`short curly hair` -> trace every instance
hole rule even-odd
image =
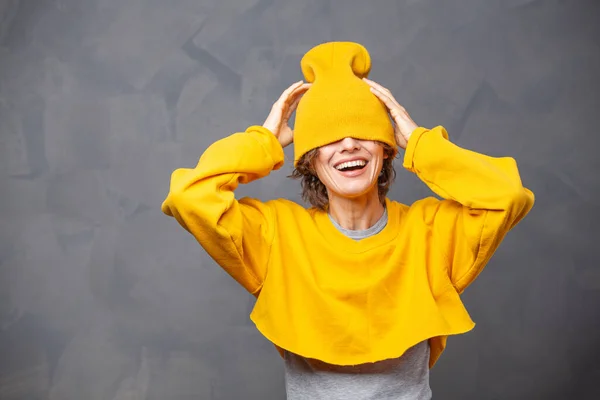
[[[327,209],[329,201],[326,187],[319,179],[314,168],[314,161],[319,153],[319,148],[311,150],[302,156],[289,177],[301,181],[302,193],[302,198],[314,207],[324,211]],[[384,143],[378,142],[382,145],[385,157],[383,161],[382,169],[377,181],[379,199],[382,204],[385,204],[385,199],[392,183],[397,175],[393,165],[393,160],[397,153],[396,149]]]

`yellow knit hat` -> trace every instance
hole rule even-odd
[[[367,77],[371,68],[371,58],[366,48],[360,44],[349,42],[329,42],[317,46],[308,51],[301,60],[301,69],[307,82],[314,84],[303,96],[296,111],[294,134],[294,166],[306,152],[315,148],[332,143],[347,137],[365,140],[376,140],[396,147],[394,132],[386,107],[370,90],[368,84],[361,79]]]

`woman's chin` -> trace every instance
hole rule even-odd
[[[370,182],[348,182],[343,184],[337,185],[334,191],[337,197],[348,199],[357,199],[361,197],[367,197],[377,193],[377,189],[376,185]]]

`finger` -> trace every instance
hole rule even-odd
[[[291,98],[293,99],[291,103],[287,108],[285,115],[286,119],[289,119],[292,113],[296,110],[299,103],[301,99],[303,94],[311,87],[311,84],[306,84],[301,87],[296,89],[296,91],[292,94]]]
[[[297,89],[303,86],[307,84],[303,81],[298,81],[286,89],[283,93],[284,95],[289,97],[294,91],[299,90]]]
[[[284,115],[284,120],[287,121],[288,121],[292,114],[296,109],[299,103],[300,99],[298,96],[288,107]]]
[[[286,118],[289,119],[293,112],[296,110],[301,99],[301,98],[299,95],[288,108],[287,112],[286,113]]]
[[[376,96],[390,109],[391,109],[397,106],[397,105],[390,97],[390,96],[385,93],[374,87],[371,87],[370,89],[372,93]]]
[[[304,82],[302,81],[298,81],[291,85],[282,93],[280,97],[276,102],[276,103],[283,104],[289,97],[292,92],[296,89],[304,84]]]
[[[307,90],[313,85],[309,83],[305,83],[297,87],[295,87],[289,95],[288,98],[294,98],[299,95],[307,91]]]
[[[304,84],[300,86],[295,88],[287,97],[282,105],[284,108],[288,108],[308,90],[311,86],[311,84]]]
[[[397,106],[401,108],[401,106],[394,97],[390,91],[380,85],[375,84],[370,86],[371,91],[379,97],[384,96]]]
[[[398,107],[402,109],[404,109],[403,108],[395,98],[389,89],[388,89],[377,83],[366,78],[363,78],[371,87],[377,90],[381,93],[385,95]]]
[[[304,81],[300,80],[301,81],[298,81],[289,86],[283,93],[283,95],[288,95],[292,92],[298,87],[304,84]]]
[[[279,107],[285,107],[290,105],[295,99],[299,95],[303,93],[310,88],[311,84],[303,83],[299,85],[294,85],[291,87],[289,92],[287,91],[282,95],[278,101]]]
[[[377,89],[372,88],[373,93],[382,101],[387,108],[390,115],[394,123],[397,127],[399,125],[399,121],[407,114],[405,109],[396,103],[386,95],[377,91]]]
[[[391,91],[378,83],[367,78],[363,78],[364,81],[373,87],[374,87],[382,92],[387,93],[391,96]]]
[[[400,105],[392,95],[382,92],[377,89],[372,87],[371,90],[374,94],[382,100],[390,110],[391,111],[395,109],[396,109],[400,111],[405,111],[404,107]]]

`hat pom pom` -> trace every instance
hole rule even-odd
[[[361,79],[367,77],[371,68],[371,59],[369,53],[365,47],[357,43],[347,42],[332,42],[319,45],[310,50],[301,60],[301,69],[306,81],[310,83],[314,82],[317,76],[333,73],[339,74],[349,70],[357,77]]]

